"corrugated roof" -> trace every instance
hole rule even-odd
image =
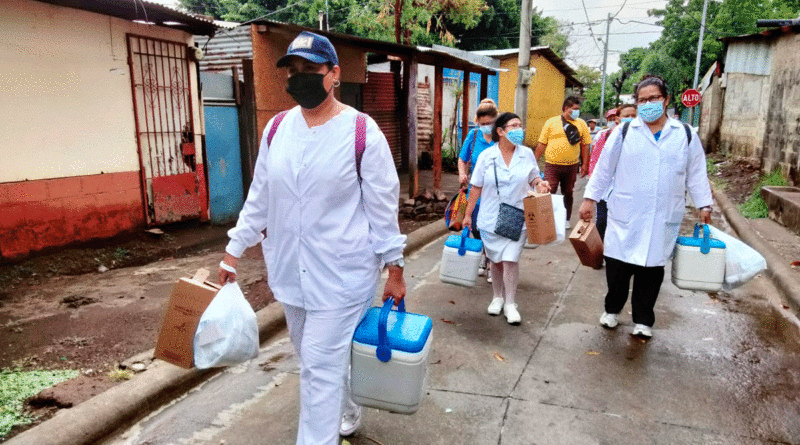
[[[419,64],[438,66],[459,70],[464,70],[476,73],[483,73],[493,75],[502,70],[498,68],[484,66],[467,59],[434,48],[418,47],[382,41],[338,33],[322,31],[312,28],[297,25],[278,22],[260,18],[244,23],[265,26],[293,34],[305,31],[310,31],[328,37],[331,42],[353,46],[368,52],[391,55],[402,57],[414,57]]]
[[[758,33],[736,36],[718,38],[718,40],[728,43],[739,42],[754,40],[758,40],[773,39],[787,33],[800,33],[800,24],[796,25],[790,26],[785,26],[778,28],[770,28]]]
[[[566,77],[566,87],[583,87],[583,84],[575,78],[576,72],[548,46],[531,47],[531,54],[535,54],[543,56],[559,70]],[[519,48],[511,48],[507,49],[473,51],[477,54],[493,57],[500,59],[504,59],[515,56],[519,53]]]
[[[231,67],[237,65],[240,69],[240,76],[243,76],[242,63],[243,58],[253,58],[252,42],[250,32],[250,26],[240,26],[235,28],[223,30],[219,32],[212,38],[197,36],[196,41],[200,48],[204,49],[204,57],[199,63],[201,71],[218,72],[223,72],[230,73]]]
[[[39,1],[55,5],[83,10],[132,21],[139,21],[169,28],[178,29],[192,34],[209,36],[214,34],[217,28],[212,20],[182,12],[163,5],[143,0],[37,0]]]

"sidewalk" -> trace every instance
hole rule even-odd
[[[764,297],[776,294],[770,282],[762,276],[726,295],[678,290],[666,279],[657,306],[653,340],[645,342],[629,335],[632,327],[628,305],[624,310],[617,330],[606,330],[597,325],[605,289],[604,271],[581,267],[569,242],[523,250],[518,297],[523,323],[510,327],[503,318],[485,314],[492,287],[482,279],[474,289],[442,284],[437,277],[443,236],[410,256],[407,262],[408,310],[429,315],[434,320],[433,345],[426,394],[416,415],[406,416],[367,409],[361,430],[347,441],[353,445],[488,444],[513,445],[603,444],[796,443],[800,441],[796,401],[800,396],[800,351],[796,338],[779,329],[783,322]],[[108,445],[207,444],[248,445],[263,443],[281,445],[294,443],[298,405],[297,360],[285,338],[280,337],[262,349],[262,356],[246,365],[225,370],[214,379],[104,443]],[[684,228],[694,224],[690,216]],[[726,229],[724,219],[716,223]]]

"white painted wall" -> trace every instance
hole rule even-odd
[[[135,23],[94,13],[27,0],[4,0],[0,13],[0,62],[0,182],[9,182],[140,170],[137,148],[129,68],[127,62],[126,32],[189,44],[193,44],[193,36],[181,31]],[[190,64],[196,135],[202,134],[194,63]],[[200,139],[197,135],[195,143],[199,146]]]

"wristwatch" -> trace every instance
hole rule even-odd
[[[386,267],[395,266],[403,268],[405,264],[404,259],[401,257],[400,259],[393,261],[385,263],[385,265]]]

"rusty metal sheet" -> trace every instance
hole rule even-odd
[[[175,222],[199,217],[201,212],[201,205],[198,181],[195,173],[185,173],[180,175],[153,177],[152,184],[155,218],[160,223]]]
[[[402,164],[400,120],[397,113],[398,107],[393,73],[387,73],[369,72],[367,82],[363,88],[363,110],[374,119],[385,136],[389,144],[392,153],[396,168],[400,168]]]

